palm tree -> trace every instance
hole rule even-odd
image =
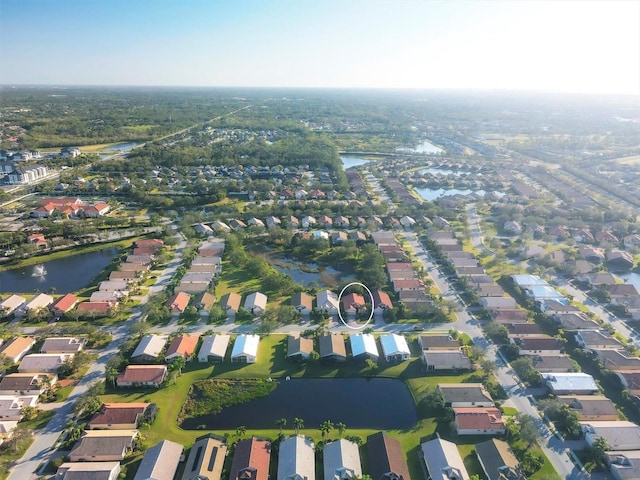
[[[300,429],[304,428],[304,420],[296,417],[297,418],[294,418],[293,424],[296,435],[298,435]]]
[[[286,427],[287,423],[287,419],[286,418],[282,418],[276,421],[276,426],[279,427],[279,434],[282,435],[283,428]]]
[[[327,420],[320,425],[320,430],[322,435],[323,443],[325,439],[325,438],[330,432],[334,427],[333,423],[329,420]]]
[[[341,439],[343,434],[346,429],[346,425],[342,422],[338,422],[336,425],[337,430],[338,430],[339,436]]]
[[[242,439],[246,433],[246,427],[243,425],[237,426],[235,434],[238,441],[242,440]]]

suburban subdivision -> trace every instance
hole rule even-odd
[[[178,480],[469,480],[640,479],[640,143],[629,123],[640,121],[638,105],[552,98],[478,100],[473,94],[435,95],[419,102],[415,94],[358,92],[241,90],[129,90],[124,105],[120,89],[70,87],[62,97],[44,87],[2,89],[0,142],[0,479]]]

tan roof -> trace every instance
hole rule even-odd
[[[211,480],[219,480],[221,476],[223,466],[227,449],[226,444],[215,438],[209,436],[205,436],[197,439],[193,446],[191,447],[188,459],[185,465],[185,469],[182,480],[194,480],[198,475]]]
[[[0,349],[0,355],[4,355],[9,358],[13,360],[14,362],[18,360],[20,356],[28,351],[35,343],[35,339],[28,337],[17,337],[12,339],[3,345]]]
[[[230,292],[221,297],[220,302],[220,306],[224,309],[230,309],[236,311],[239,309],[241,301],[241,297],[238,293]]]

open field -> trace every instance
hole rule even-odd
[[[621,164],[626,165],[639,165],[640,163],[640,155],[636,155],[634,156],[622,157],[612,160],[614,161]]]

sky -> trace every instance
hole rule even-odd
[[[206,86],[360,88],[479,89],[640,95],[640,0],[571,1],[481,0],[161,0],[0,0],[0,84]]]

